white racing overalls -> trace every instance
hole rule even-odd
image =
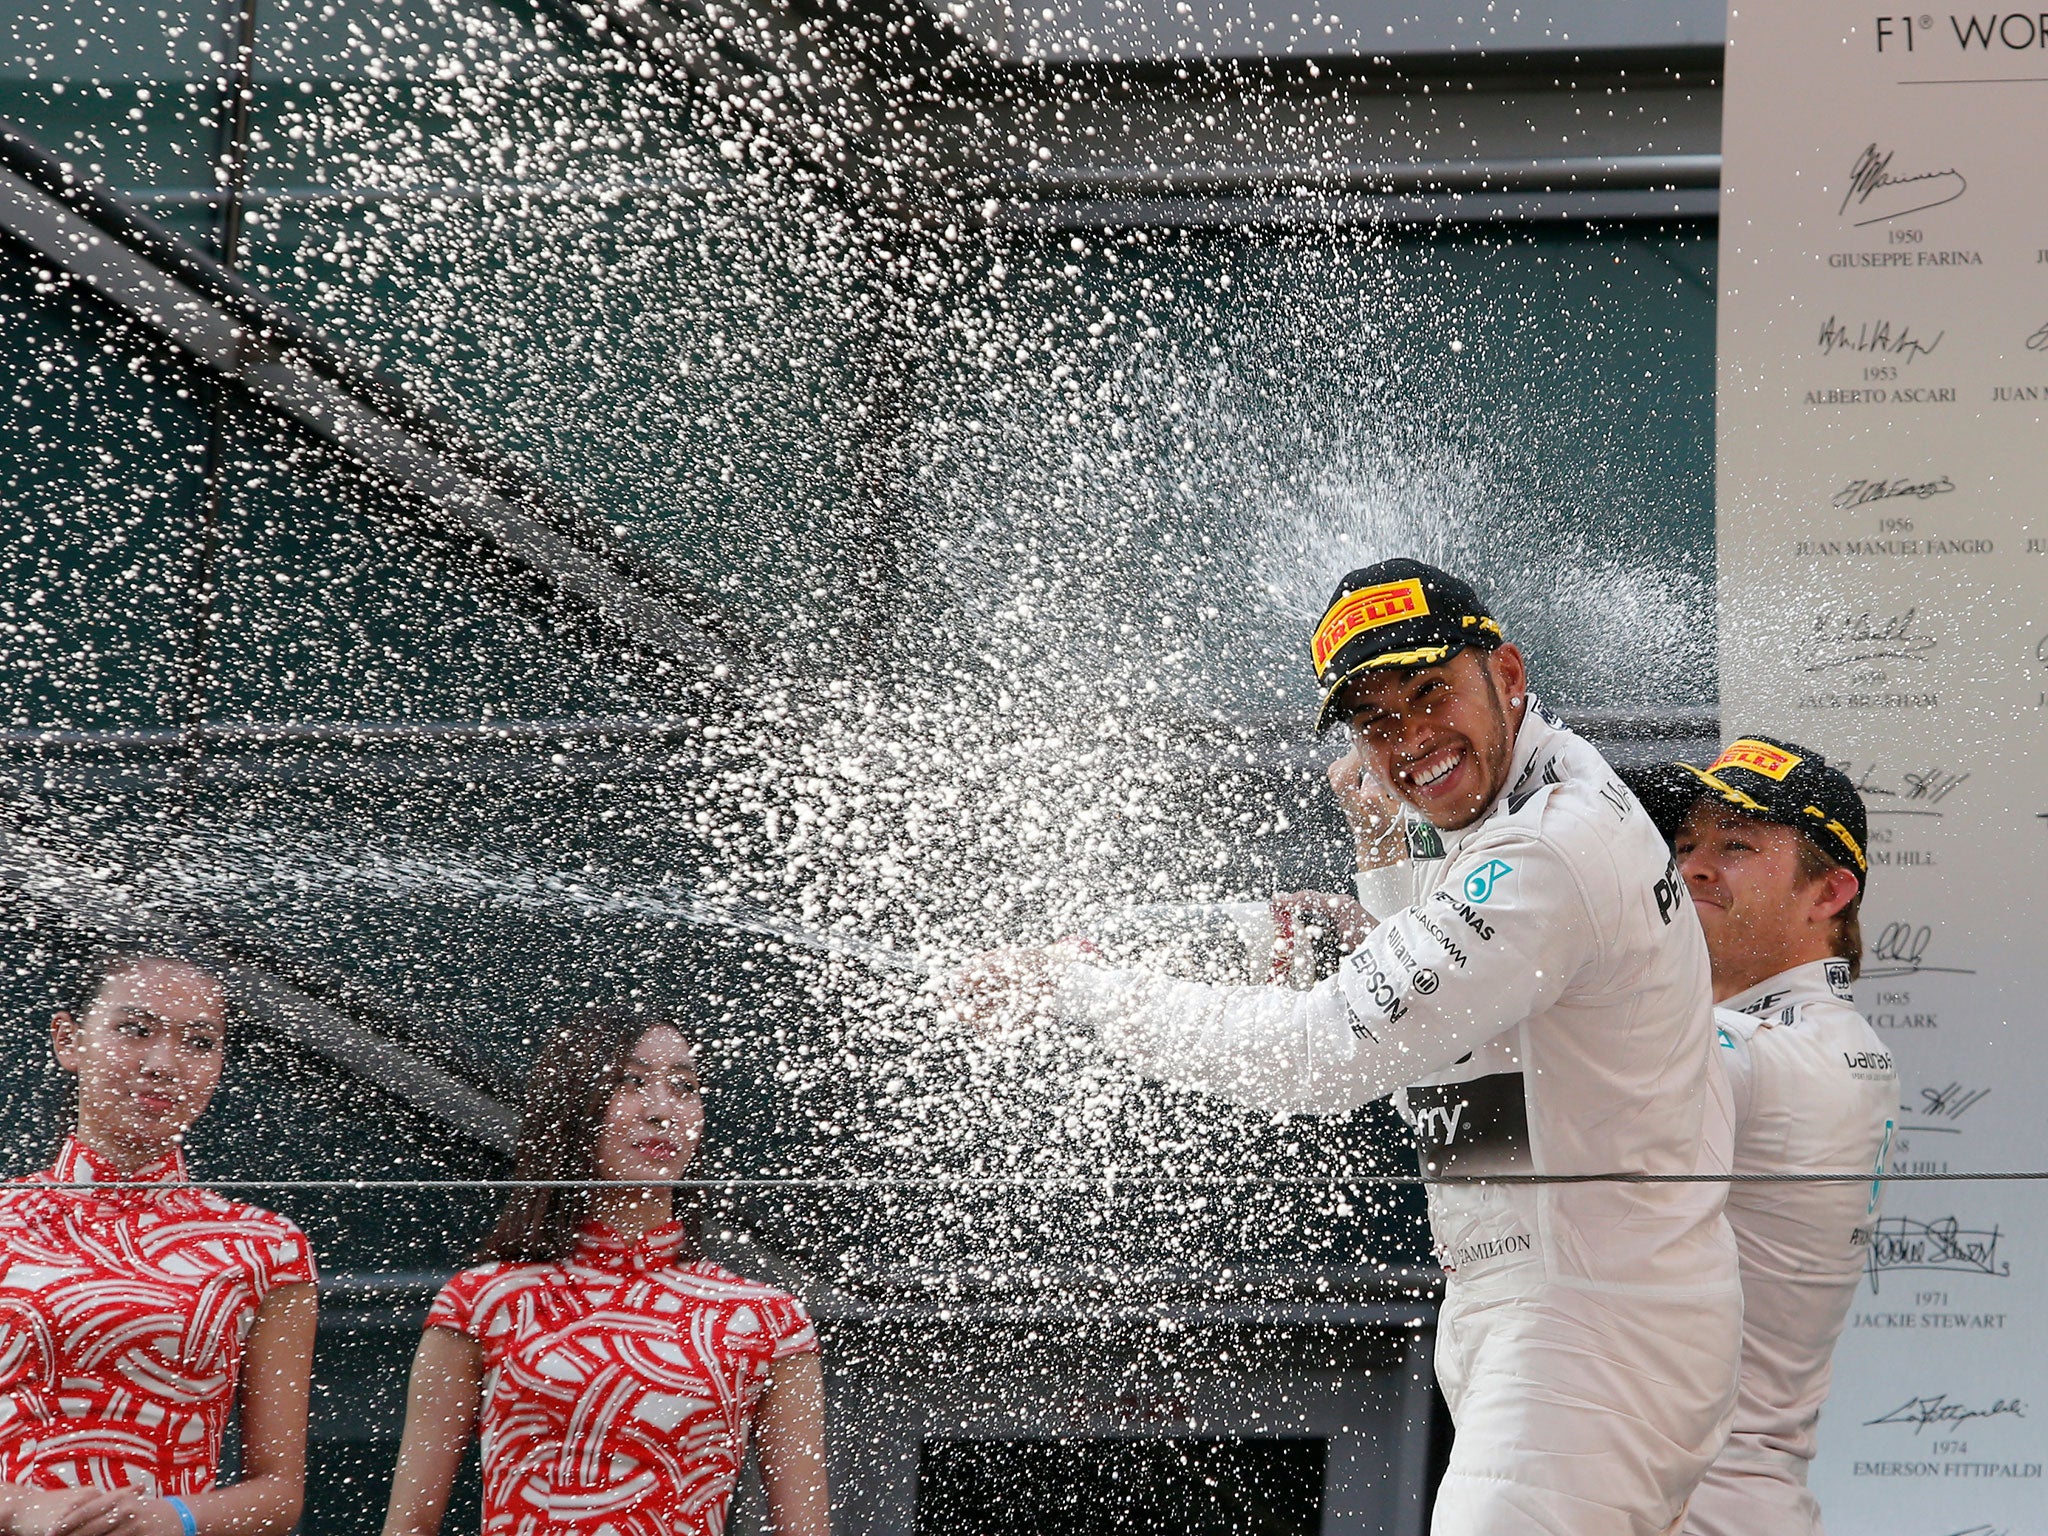
[[[1852,1183],[1734,1183],[1727,1208],[1739,1252],[1745,1316],[1737,1406],[1731,1437],[1696,1492],[1684,1526],[1687,1536],[1820,1536],[1819,1505],[1806,1487],[1820,1412],[1830,1384],[1831,1358],[1864,1270],[1878,1215],[1881,1174],[1898,1110],[1898,1089],[1891,1055],[1853,1005],[1848,965],[1829,959],[1786,971],[1716,1009],[1722,1060],[1733,1094],[1735,1173],[1868,1172],[1872,1177]]]
[[[1310,989],[1218,986],[1076,965],[1064,972],[1059,1005],[1147,1074],[1272,1110],[1340,1114],[1390,1092],[1416,1132],[1424,1172],[1444,1175],[1638,1173],[1695,1174],[1727,1165],[1725,1087],[1712,1067],[1711,992],[1704,938],[1667,848],[1646,814],[1597,752],[1530,702],[1504,795],[1470,828],[1437,838],[1418,825],[1401,878],[1408,906],[1391,911],[1332,978]],[[1434,1242],[1447,1276],[1435,1363],[1458,1432],[1432,1520],[1436,1536],[1659,1536],[1677,1529],[1693,1487],[1722,1445],[1735,1397],[1741,1297],[1721,1183],[1592,1183],[1431,1185],[1427,1196]]]

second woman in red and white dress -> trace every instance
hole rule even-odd
[[[440,1530],[458,1464],[472,1434],[482,1428],[485,1536],[719,1536],[752,1434],[758,1448],[770,1523],[777,1536],[828,1536],[821,1367],[811,1323],[796,1298],[695,1257],[665,1181],[679,1179],[699,1145],[705,1120],[690,1043],[670,1021],[621,1011],[592,1010],[544,1044],[530,1079],[515,1176],[527,1180],[599,1180],[592,1188],[515,1190],[485,1248],[486,1263],[457,1275],[436,1298],[415,1362],[385,1536],[431,1536]]]

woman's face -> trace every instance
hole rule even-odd
[[[692,1159],[702,1137],[704,1114],[692,1052],[682,1034],[663,1024],[647,1030],[634,1045],[622,1069],[620,1084],[613,1094],[599,1132],[595,1159],[599,1177],[616,1182],[650,1182],[678,1178]]]
[[[208,973],[176,960],[144,956],[108,977],[82,1016],[60,1013],[53,1018],[53,1044],[60,1066],[76,1075],[78,1084],[78,1134],[85,1143],[125,1167],[135,1167],[162,1157],[206,1109],[221,1082],[226,998],[221,983]]]

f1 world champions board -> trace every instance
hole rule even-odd
[[[1892,1174],[2038,1170],[2048,1163],[2048,258],[2048,10],[1878,10],[1863,0],[1774,0],[1731,8],[1727,59],[1718,315],[1719,691],[1724,732],[1774,733],[1825,751],[1858,778],[1871,811],[1865,966],[1856,997],[1896,1060],[1902,1097],[1890,1166]],[[2048,1532],[2048,1183],[1892,1182],[1837,1360],[1813,1481],[1831,1530],[1890,1536]]]

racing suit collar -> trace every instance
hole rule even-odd
[[[1821,1001],[1844,1003],[1853,1007],[1846,962],[1838,959],[1826,959],[1795,966],[1773,976],[1747,990],[1716,1005],[1720,1008],[1761,1017],[1786,1006]]]
[[[1453,858],[1463,843],[1483,829],[1504,810],[1509,800],[1533,783],[1547,752],[1567,733],[1550,716],[1533,693],[1524,695],[1525,715],[1517,734],[1511,765],[1502,790],[1491,805],[1472,823],[1459,831],[1439,833],[1447,851]]]

